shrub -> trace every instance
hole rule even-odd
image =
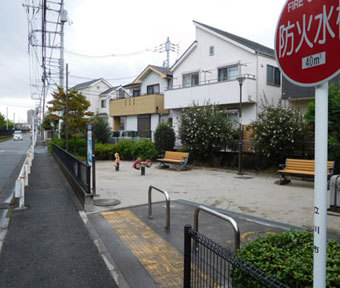
[[[155,146],[157,150],[159,153],[163,153],[166,151],[172,150],[174,148],[175,142],[175,133],[173,129],[169,125],[165,123],[160,123],[162,124],[159,124],[156,130],[154,135],[155,139]]]
[[[295,231],[291,230],[283,233],[271,235],[263,238],[259,238],[248,244],[238,251],[238,255],[243,259],[251,263],[260,269],[278,280],[289,287],[313,287],[313,234],[306,231]],[[340,263],[340,244],[334,240],[329,240],[327,246],[327,287],[339,287],[340,279],[339,267]],[[249,279],[238,269],[234,268],[232,272],[233,280],[239,285],[236,287],[249,288],[263,287]]]
[[[264,110],[258,115],[258,120],[252,123],[249,128],[252,132],[251,137],[254,145],[255,151],[259,158],[265,158],[269,160],[273,166],[282,163],[285,159],[294,155],[301,149],[304,143],[305,125],[298,112],[290,108],[284,108],[281,104],[277,107],[271,106],[264,107]]]
[[[212,153],[218,152],[230,145],[233,137],[233,131],[231,123],[227,119],[225,112],[223,110],[219,110],[217,106],[209,104],[209,103],[202,107],[198,106],[194,103],[192,107],[182,110],[181,115],[181,123],[179,129],[179,134],[182,144],[190,149],[193,154],[198,156],[202,160],[208,159]]]
[[[155,147],[155,144],[149,140],[148,139],[145,139],[135,142],[135,144],[132,151],[132,155],[133,159],[137,159],[137,157],[141,157],[141,158],[143,161],[147,159],[154,159],[157,157],[158,153]]]
[[[95,119],[95,125],[94,129],[95,139],[97,142],[103,143],[107,143],[108,141],[109,136],[110,132],[110,128],[109,126],[107,117],[100,116],[96,116]]]
[[[116,145],[114,144],[108,144],[96,143],[95,150],[96,159],[99,160],[110,160],[114,159],[114,155],[116,151]]]
[[[133,160],[133,151],[135,143],[135,141],[130,139],[124,139],[115,144],[116,153],[117,152],[119,153],[122,160]]]
[[[87,148],[86,139],[78,137],[76,140],[77,144],[77,153],[74,155],[85,156],[86,158],[86,154]],[[49,142],[48,147],[49,152],[52,153],[52,144],[56,144],[58,146],[64,149],[66,149],[66,143],[65,139],[60,139],[56,137]],[[75,154],[73,153],[74,149],[75,141],[74,137],[73,139],[69,139],[69,149],[68,149],[71,154]]]
[[[340,132],[339,134],[340,128],[340,82],[336,84],[332,82],[329,86],[329,93],[328,116],[328,137],[329,159],[336,160],[340,158]],[[305,118],[310,125],[314,128],[315,120],[315,99],[313,99],[309,102],[305,116]],[[339,161],[336,161],[339,170],[335,173],[340,172]],[[314,132],[313,128],[312,130]]]

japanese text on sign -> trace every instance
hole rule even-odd
[[[311,15],[303,14],[300,20],[293,22],[287,21],[289,22],[279,27],[279,52],[278,54],[279,58],[292,55],[294,53],[298,53],[304,43],[311,48],[316,44],[326,44],[328,37],[336,38],[337,36],[340,40],[340,0],[336,0],[339,1],[333,5],[327,4],[322,5],[318,14]],[[289,2],[287,8],[289,13],[313,1],[311,0],[294,0]],[[329,23],[333,17],[336,17],[337,31],[333,31]],[[315,25],[317,29],[310,29]],[[311,33],[312,30],[315,33]]]

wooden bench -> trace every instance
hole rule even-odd
[[[165,154],[164,158],[160,159],[156,159],[162,164],[163,167],[170,167],[167,165],[164,163],[177,164],[181,165],[181,170],[183,170],[186,166],[188,163],[189,157],[189,153],[183,152],[166,151]]]
[[[281,164],[280,166],[280,170],[277,171],[281,174],[280,181],[280,185],[287,184],[291,182],[292,181],[286,177],[289,175],[297,175],[303,177],[314,177],[315,173],[315,160],[293,159],[288,159],[287,157],[285,164]],[[333,174],[334,172],[335,161],[328,161],[327,167],[327,171],[328,179],[328,181]]]

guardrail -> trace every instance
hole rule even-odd
[[[194,230],[198,232],[198,224],[199,212],[202,211],[217,217],[228,222],[232,225],[234,233],[234,242],[235,240],[234,249],[236,253],[240,246],[240,232],[237,224],[235,220],[232,218],[228,216],[215,211],[204,206],[200,206],[195,209],[194,218]]]
[[[151,193],[153,189],[154,189],[161,193],[165,195],[166,201],[166,224],[165,228],[168,230],[170,229],[170,199],[169,195],[166,191],[156,187],[152,185],[150,185],[148,189],[148,216],[149,218],[153,218],[152,213],[152,200]]]
[[[25,207],[25,187],[28,186],[28,177],[31,171],[32,162],[34,158],[34,149],[35,141],[33,141],[33,142],[29,149],[18,177],[15,183],[15,198],[19,198],[19,209],[24,209]]]

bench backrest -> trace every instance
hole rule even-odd
[[[189,154],[190,153],[183,152],[167,151],[165,153],[165,158],[168,159],[179,160],[183,161],[183,160],[188,158]]]
[[[315,167],[315,160],[294,159],[292,159],[286,158],[286,169],[297,170],[310,171],[314,171]],[[328,161],[327,166],[327,168],[334,168],[334,161]]]

